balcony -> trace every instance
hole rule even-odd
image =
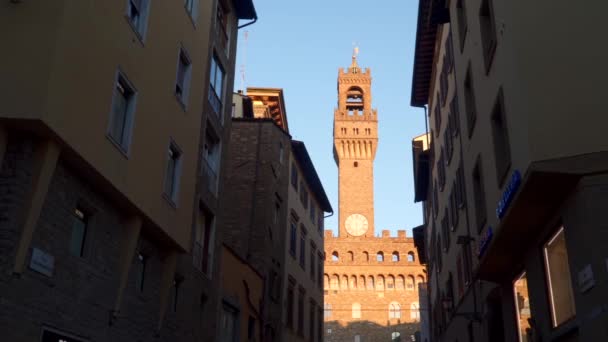
[[[214,195],[217,195],[217,186],[218,188],[217,174],[213,166],[209,162],[205,157],[202,161],[201,174],[203,184],[201,186],[202,190],[206,190],[210,192]]]
[[[222,103],[221,99],[218,97],[214,88],[213,85],[210,85],[208,97],[208,99],[211,110],[222,126],[223,124]]]

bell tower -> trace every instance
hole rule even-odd
[[[334,113],[334,158],[339,170],[339,237],[374,236],[373,166],[378,139],[377,130],[377,110],[371,108],[371,69],[361,69],[357,63],[357,49],[355,49],[350,67],[346,69],[340,69],[338,76],[338,106]]]

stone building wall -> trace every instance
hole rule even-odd
[[[417,255],[412,238],[405,236],[405,231],[399,231],[398,237],[391,237],[385,229],[380,237],[342,238],[334,237],[330,230],[325,233],[325,246],[326,258],[324,270],[325,310],[325,341],[354,341],[356,335],[360,335],[360,341],[389,341],[398,334],[402,339],[409,338],[419,329],[419,308],[418,284],[427,281],[423,266],[419,264]],[[353,304],[360,304],[360,316],[359,318]],[[378,261],[378,252],[382,252],[384,261]],[[393,252],[398,252],[398,261],[393,261]],[[392,307],[394,311],[390,312],[391,304],[399,304]],[[334,255],[338,252],[338,261]]]

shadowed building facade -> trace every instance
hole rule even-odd
[[[324,310],[324,331],[325,341],[385,341],[409,339],[418,329],[419,316],[418,284],[425,282],[426,276],[419,262],[412,238],[406,236],[405,231],[398,231],[397,236],[390,236],[389,230],[383,230],[380,236],[374,235],[373,165],[378,140],[377,111],[371,107],[371,70],[359,68],[355,55],[348,69],[338,71],[338,107],[334,113],[334,158],[339,168],[339,236],[334,236],[331,230],[325,231]]]

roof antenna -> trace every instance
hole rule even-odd
[[[244,34],[243,51],[243,55],[242,64],[240,65],[241,83],[241,89],[244,95],[246,95],[247,91],[246,84],[246,55],[247,47],[249,32],[248,30],[245,30],[243,34]]]

